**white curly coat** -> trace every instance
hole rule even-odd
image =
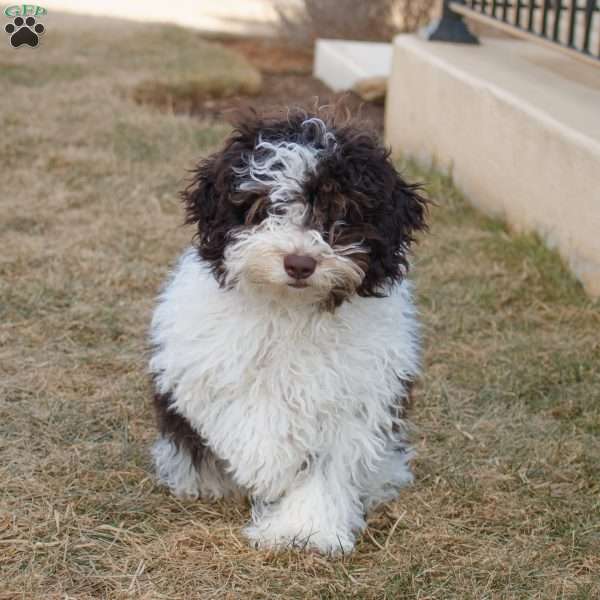
[[[154,452],[159,474],[177,496],[216,498],[232,490],[232,481],[254,498],[253,522],[245,531],[250,540],[269,547],[298,542],[328,552],[352,549],[356,533],[363,528],[365,510],[396,495],[398,487],[412,480],[407,461],[410,454],[400,441],[389,436],[394,421],[390,408],[403,391],[400,380],[414,380],[418,370],[418,347],[417,324],[407,281],[396,287],[387,298],[354,298],[331,313],[306,305],[291,306],[264,297],[221,288],[192,249],[184,254],[156,309],[152,326],[152,340],[157,350],[150,362],[161,392],[174,394],[172,409],[184,416],[208,443],[213,452],[228,463],[229,481],[207,468],[206,481],[193,468],[188,457],[176,452],[169,440],[158,440]]]

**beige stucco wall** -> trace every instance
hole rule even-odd
[[[479,47],[427,42],[411,34],[396,37],[386,111],[386,137],[395,152],[411,155],[422,161],[436,160],[438,164],[451,169],[456,183],[472,203],[486,212],[504,219],[516,230],[537,231],[549,246],[556,248],[592,296],[600,296],[600,70],[532,44],[510,40],[484,39]]]

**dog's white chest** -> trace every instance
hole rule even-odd
[[[159,385],[166,391],[174,391],[174,407],[217,447],[261,435],[291,439],[310,450],[331,442],[341,422],[352,428],[352,421],[371,423],[375,429],[388,412],[390,402],[398,391],[398,378],[411,378],[417,369],[416,325],[408,290],[400,288],[389,298],[356,298],[344,304],[333,314],[302,306],[277,306],[272,303],[246,302],[239,292],[220,290],[211,276],[192,254],[186,254],[182,260],[156,311],[153,323],[153,340],[158,349],[151,363],[152,372],[159,374]]]

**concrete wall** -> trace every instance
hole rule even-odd
[[[455,181],[474,205],[488,213],[506,220],[516,230],[538,232],[547,243],[558,251],[592,296],[600,297],[600,70],[533,44],[512,40],[484,39],[479,47],[425,41],[413,35],[400,35],[395,40],[386,111],[386,137],[395,152],[414,156],[421,161],[435,160],[441,165],[452,170]]]

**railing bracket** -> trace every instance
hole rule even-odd
[[[442,16],[428,25],[421,34],[426,40],[470,44],[478,44],[479,40],[468,28],[465,18],[506,33],[512,37],[518,37],[557,50],[574,58],[600,68],[600,6],[597,0],[443,0]]]
[[[435,20],[425,27],[422,33],[423,37],[430,41],[437,41],[470,44],[478,44],[479,40],[475,35],[471,33],[461,15],[454,12],[450,9],[448,2],[443,2],[442,17]]]

